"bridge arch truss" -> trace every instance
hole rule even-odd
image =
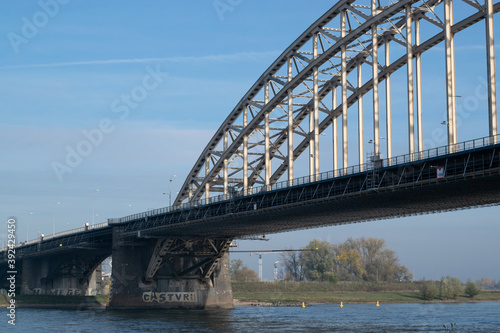
[[[373,158],[380,156],[380,127],[385,126],[387,159],[392,158],[392,144],[391,75],[406,65],[407,129],[408,154],[416,157],[423,148],[421,55],[443,41],[446,70],[447,141],[450,146],[457,143],[457,112],[455,76],[455,34],[482,20],[485,25],[486,60],[488,87],[488,135],[496,140],[497,128],[494,27],[493,14],[500,11],[500,3],[495,4],[490,0],[480,3],[475,0],[461,0],[469,9],[470,15],[458,22],[454,22],[453,0],[357,0],[340,0],[288,47],[260,77],[234,108],[204,149],[185,181],[174,204],[178,205],[185,201],[195,201],[215,195],[231,195],[237,190],[249,195],[255,186],[270,186],[281,180],[287,179],[291,183],[294,178],[294,162],[304,153],[309,161],[309,176],[313,181],[320,172],[319,136],[328,129],[332,130],[333,170],[346,169],[353,160],[362,168],[365,163],[363,112],[367,103],[372,114]],[[349,156],[348,113],[357,112],[357,157]],[[363,68],[371,67],[368,80],[363,80]],[[402,47],[406,51],[391,57],[391,52]],[[373,97],[370,101],[362,99],[369,91]],[[384,111],[380,107],[381,101],[385,96]],[[429,37],[422,41],[423,29]],[[378,88],[384,83],[383,97]],[[378,56],[381,49],[384,59]],[[381,124],[381,114],[386,123]]]

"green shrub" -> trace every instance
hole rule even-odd
[[[477,284],[470,280],[470,281],[467,282],[465,289],[465,294],[471,298],[472,298],[480,293],[481,289]]]
[[[462,291],[463,290],[462,285],[459,279],[450,277],[451,276],[442,277],[442,278],[440,282],[440,294],[443,300],[444,299],[456,299],[457,297]]]
[[[420,289],[422,296],[425,300],[429,300],[430,301],[434,299],[435,299],[438,294],[439,291],[437,286],[435,282],[431,281],[425,281],[425,280],[421,282]]]
[[[326,273],[328,282],[336,284],[339,280],[336,274],[332,273]]]

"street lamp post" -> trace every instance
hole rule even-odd
[[[379,151],[377,154],[377,150],[375,146],[376,145],[375,140],[371,139],[368,142],[368,143],[373,144],[373,154],[371,158],[371,160],[374,164],[375,167],[375,161],[379,161],[381,160],[380,156],[381,156]],[[379,137],[379,139],[384,140],[382,139],[386,139],[382,137]]]
[[[380,153],[379,149],[377,149],[375,140],[371,139],[367,142],[374,145],[373,146],[373,154],[370,158],[370,159],[372,163],[372,167],[371,180],[369,176],[367,179],[367,187],[371,188],[375,186],[376,182],[377,172],[376,174],[376,169],[382,167],[383,162],[382,162]],[[379,137],[379,139],[383,139],[385,138]]]
[[[99,193],[99,189],[95,189],[94,193],[93,191],[92,202],[92,225],[94,225],[95,219],[95,195],[98,191]]]
[[[373,144],[373,154],[371,159],[373,160],[373,156],[375,156],[375,141],[371,139],[368,141],[369,144]]]
[[[176,175],[172,175],[169,179],[169,207],[171,207],[171,187],[173,179],[174,177],[175,179]]]
[[[58,202],[54,205],[53,214],[53,236],[55,233],[55,226],[56,212],[56,208],[59,204],[60,206],[60,202]]]
[[[29,225],[27,222],[26,227],[26,241],[30,240],[29,239]],[[28,214],[32,215],[35,213],[31,212]]]

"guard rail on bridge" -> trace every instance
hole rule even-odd
[[[109,227],[108,222],[98,223],[100,224],[90,225],[86,225],[83,227],[69,230],[57,233],[47,236],[41,236],[33,240],[22,242],[15,245],[15,248],[27,246],[39,243],[43,241],[49,241],[54,240],[61,237],[75,235],[80,233],[89,231],[93,230],[97,230],[104,229]],[[0,252],[7,251],[8,247],[3,247],[5,248],[0,249]]]
[[[282,190],[298,186],[316,183],[339,178],[351,177],[366,174],[370,171],[380,170],[385,168],[396,167],[402,167],[409,164],[413,164],[430,159],[446,157],[487,148],[492,147],[500,142],[500,135],[493,137],[486,137],[462,142],[455,145],[434,148],[412,154],[408,154],[395,157],[388,159],[372,159],[372,162],[341,169],[321,173],[315,176],[308,176],[294,179],[293,181],[285,181],[276,183],[271,186],[264,186],[251,188],[245,193],[242,191],[236,191],[230,194],[216,196],[180,205],[151,210],[142,213],[130,215],[122,218],[111,218],[106,222],[94,225],[89,225],[79,228],[65,231],[16,244],[16,248],[28,246],[42,242],[48,242],[63,237],[75,235],[86,232],[99,230],[107,228],[113,225],[126,224],[133,221],[145,220],[145,218],[179,212],[193,208],[200,208],[218,203],[224,204],[233,199],[241,199],[278,190]],[[367,187],[363,179],[356,190],[352,182],[349,186],[339,184],[334,186],[339,188],[337,189],[333,188],[329,190],[332,194],[337,192],[346,194],[352,191],[348,188],[353,186],[353,191],[358,191],[360,188]],[[421,172],[415,176],[422,180],[424,175]],[[8,247],[4,247],[0,252],[6,251]],[[216,215],[222,214],[224,211],[219,211]],[[253,200],[248,203],[253,206]]]
[[[470,140],[453,145],[434,148],[412,154],[402,155],[388,159],[374,159],[369,163],[362,164],[321,173],[316,175],[297,178],[292,181],[286,181],[278,182],[272,185],[250,188],[246,193],[242,190],[228,194],[215,196],[206,199],[185,203],[181,205],[167,207],[151,210],[141,213],[135,214],[120,218],[112,218],[108,219],[109,225],[121,224],[154,216],[211,204],[226,201],[236,197],[248,196],[260,193],[292,187],[335,178],[338,177],[351,176],[376,169],[387,167],[403,166],[407,164],[434,158],[449,156],[456,154],[480,149],[500,143],[500,135]]]

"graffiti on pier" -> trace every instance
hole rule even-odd
[[[67,296],[71,296],[75,295],[76,296],[81,296],[85,294],[79,289],[71,288],[63,288],[46,290],[41,288],[36,288],[34,289],[33,290],[33,294],[36,295],[54,295]]]
[[[143,301],[148,303],[153,302],[163,303],[170,302],[196,302],[196,293],[190,292],[144,292],[142,297]]]

